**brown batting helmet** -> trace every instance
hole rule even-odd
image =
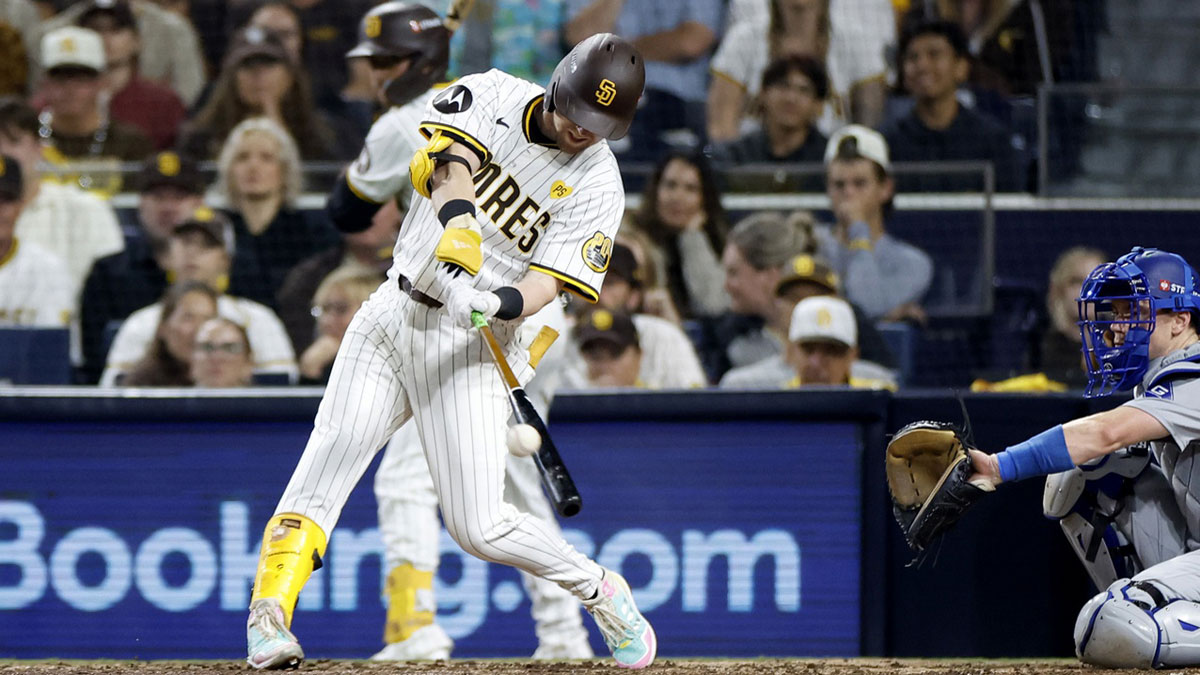
[[[434,84],[444,80],[449,61],[449,42],[451,34],[440,16],[424,6],[394,0],[374,7],[366,14],[359,26],[359,44],[346,54],[346,58],[381,56],[401,58],[413,58],[411,65],[403,74],[384,84],[384,95],[393,106],[402,106],[426,91]]]
[[[599,33],[580,42],[558,63],[550,81],[544,103],[546,111],[559,113],[574,123],[595,134],[608,139],[619,139],[627,134],[645,83],[644,59],[630,43],[612,33]]]

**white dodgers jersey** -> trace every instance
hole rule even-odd
[[[613,237],[620,225],[625,199],[617,162],[604,139],[576,154],[567,154],[548,141],[537,126],[545,91],[537,85],[496,70],[464,77],[432,98],[419,129],[427,137],[439,130],[474,151],[482,165],[474,176],[477,216],[482,232],[483,267],[471,283],[482,291],[517,283],[530,268],[564,281],[564,288],[595,303],[609,263]],[[427,295],[443,298],[444,275],[439,275],[433,253],[443,231],[431,201],[416,195],[402,227],[391,275],[402,274]]]

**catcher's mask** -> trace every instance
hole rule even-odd
[[[1077,301],[1084,359],[1088,374],[1085,397],[1097,397],[1130,389],[1139,384],[1150,362],[1149,347],[1158,312],[1193,312],[1194,320],[1200,310],[1200,298],[1195,271],[1181,256],[1152,248],[1136,247],[1115,262],[1106,263],[1093,270],[1085,281]]]

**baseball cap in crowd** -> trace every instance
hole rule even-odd
[[[619,351],[623,351],[630,346],[637,346],[639,343],[636,329],[630,316],[624,312],[598,308],[581,318],[574,328],[576,342],[582,350],[594,342],[605,342],[615,346]]]
[[[789,331],[789,339],[793,342],[803,342],[820,341],[837,343],[850,347],[857,347],[857,328],[853,312],[849,304],[843,299],[833,296],[813,296],[800,301],[793,311]]]
[[[212,244],[224,248],[231,259],[235,252],[235,236],[232,225],[224,215],[205,206],[196,209],[191,215],[176,226],[174,230],[175,235],[191,231],[198,231],[208,236]]]
[[[0,199],[11,201],[19,200],[22,196],[23,182],[20,166],[15,159],[7,155],[0,155]]]
[[[138,178],[137,185],[140,192],[145,192],[160,187],[175,187],[196,195],[203,194],[205,187],[203,179],[196,163],[188,157],[180,155],[172,151],[163,151],[146,161]]]
[[[614,275],[628,283],[632,288],[637,289],[642,287],[644,279],[632,249],[620,243],[614,243],[607,273],[610,276]]]
[[[830,136],[825,151],[824,160],[826,164],[830,163],[840,152],[839,148],[845,143],[851,144],[853,150],[852,154],[873,161],[890,174],[891,170],[888,145],[882,134],[866,126],[855,124],[848,124],[838,129]]]
[[[228,52],[224,61],[224,67],[235,67],[244,63],[248,60],[255,58],[286,63],[290,62],[289,55],[281,40],[274,34],[258,26],[250,26],[237,33]]]
[[[775,295],[782,295],[794,284],[804,282],[813,283],[823,288],[833,295],[839,293],[840,282],[837,275],[827,263],[822,259],[809,254],[798,254],[790,259],[783,268],[780,279],[776,286]]]
[[[91,0],[85,3],[85,9],[79,15],[76,21],[76,25],[97,29],[97,27],[91,24],[92,20],[105,16],[110,17],[112,22],[112,26],[116,28],[132,28],[137,31],[136,20],[130,4],[125,0]]]
[[[42,40],[42,65],[49,72],[58,69],[83,69],[101,73],[106,69],[106,58],[102,38],[96,31],[76,26],[66,26],[47,33]]]

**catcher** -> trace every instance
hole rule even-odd
[[[1086,663],[1107,667],[1145,668],[1200,666],[1200,413],[1200,291],[1194,269],[1179,255],[1155,249],[1135,248],[1128,254],[1094,269],[1081,288],[1078,305],[1088,383],[1084,396],[1093,397],[1133,389],[1135,398],[1113,409],[1059,425],[994,455],[968,447],[948,424],[917,422],[899,431],[887,448],[887,473],[895,511],[911,547],[921,551],[957,520],[965,509],[1000,483],[1047,475],[1043,504],[1046,515],[1057,520],[1101,592],[1084,605],[1073,629],[1077,656]]]

